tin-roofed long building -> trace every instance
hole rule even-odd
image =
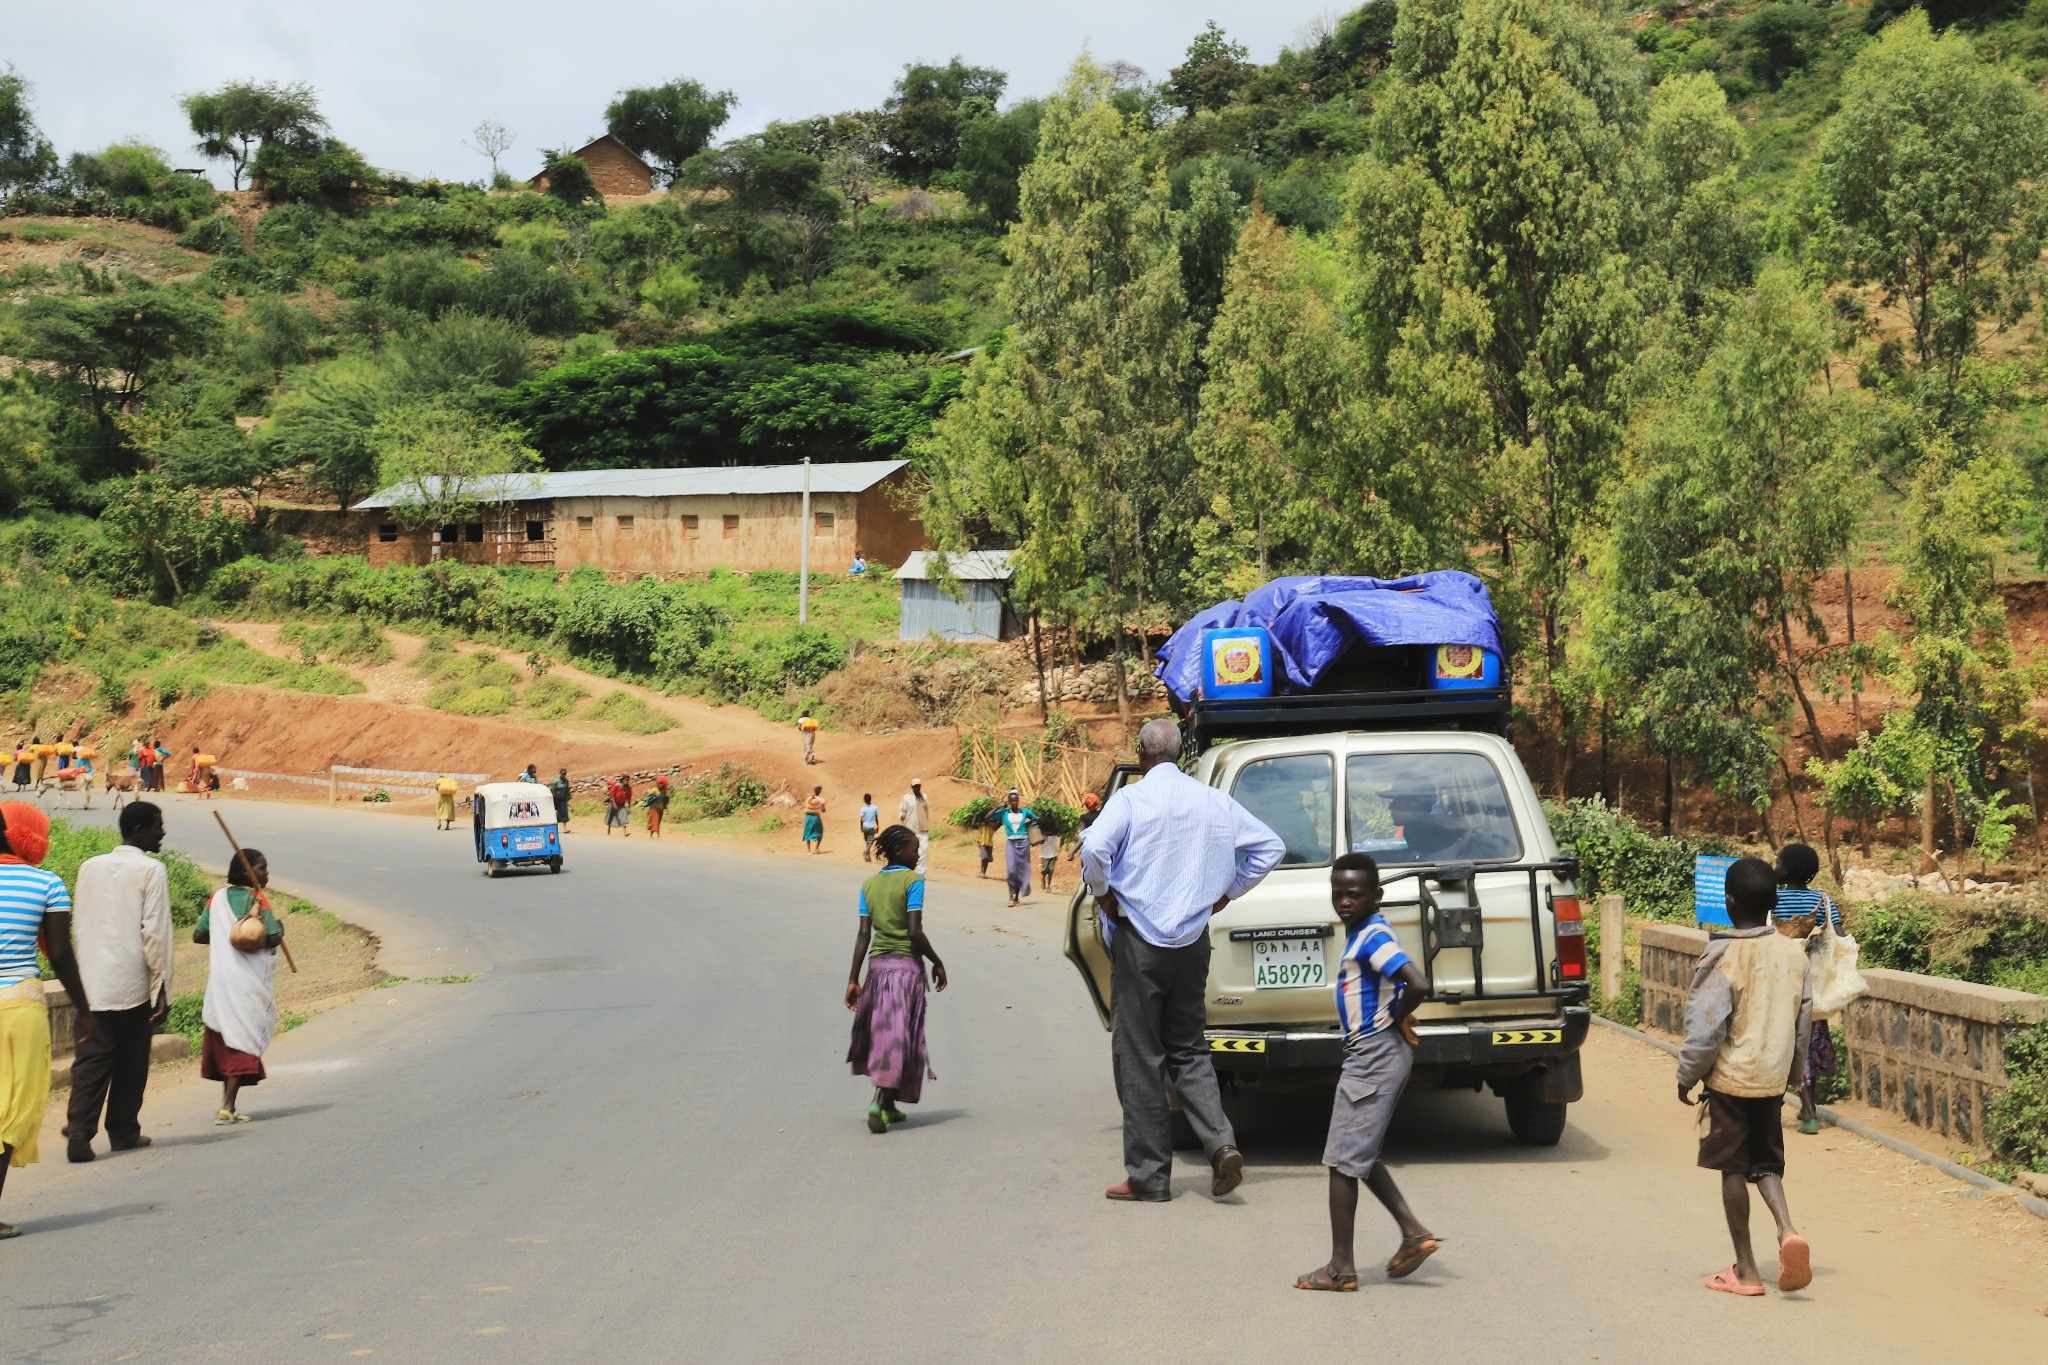
[[[712,568],[797,570],[802,553],[802,465],[606,470],[510,476],[471,493],[486,509],[478,519],[423,531],[408,531],[391,511],[405,500],[405,489],[390,487],[355,505],[357,515],[375,518],[367,554],[372,563],[424,563],[439,559],[568,568],[589,564],[617,574],[702,572]],[[810,568],[819,573],[846,572],[857,553],[881,565],[898,565],[929,543],[906,487],[908,461],[870,461],[811,465]]]

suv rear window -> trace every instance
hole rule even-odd
[[[1231,794],[1243,807],[1279,835],[1287,846],[1281,866],[1311,866],[1331,862],[1335,822],[1334,759],[1326,753],[1290,755],[1248,762],[1238,771]]]
[[[1372,855],[1383,864],[1430,862],[1518,860],[1522,850],[1506,792],[1494,764],[1478,754],[1437,753],[1352,755],[1346,765],[1349,847]]]

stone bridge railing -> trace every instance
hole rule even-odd
[[[1985,1100],[2005,1087],[2002,1051],[2006,1033],[2020,1024],[2048,1019],[2048,998],[1971,983],[1883,969],[1864,970],[1870,993],[1851,1004],[1835,1022],[1844,1030],[1849,1078],[1855,1098],[1965,1145],[1983,1144]],[[1645,923],[1639,925],[1644,1029],[1672,1039],[1683,1037],[1686,997],[1693,971],[1708,938],[1704,931],[1683,926]]]

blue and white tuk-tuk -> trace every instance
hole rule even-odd
[[[544,864],[555,874],[563,869],[561,838],[550,789],[533,782],[484,783],[475,789],[472,805],[477,860],[485,864],[486,876],[495,876],[510,866]]]

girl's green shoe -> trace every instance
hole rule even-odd
[[[907,1122],[907,1115],[899,1110],[892,1108],[885,1108],[882,1113],[887,1124],[893,1125]]]
[[[880,1103],[872,1103],[868,1108],[867,1125],[870,1132],[876,1134],[885,1133],[889,1120]]]

